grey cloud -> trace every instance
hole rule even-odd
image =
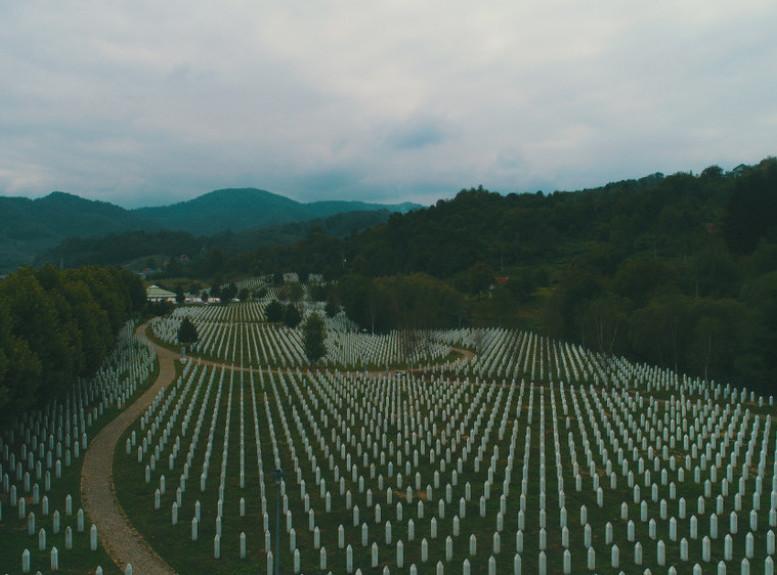
[[[436,145],[445,141],[449,136],[448,132],[439,120],[432,118],[421,118],[419,119],[413,119],[391,129],[386,139],[390,146],[398,150],[414,150]]]
[[[714,162],[726,168],[775,154],[773,134],[777,128],[777,57],[772,36],[777,4],[760,0],[711,4],[706,0],[629,4],[614,0],[583,4],[570,0],[548,3],[451,3],[444,0],[375,4],[353,1],[331,4],[256,2],[219,7],[201,0],[94,4],[89,11],[77,0],[30,0],[4,9],[0,32],[0,190],[3,194],[39,196],[57,189],[127,205],[178,201],[218,187],[255,186],[300,199],[419,199],[426,204],[478,183],[502,191],[577,189],[657,171],[700,170]]]

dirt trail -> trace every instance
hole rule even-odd
[[[85,454],[81,477],[81,497],[83,507],[90,521],[97,525],[98,537],[113,561],[123,570],[129,562],[132,566],[134,573],[145,575],[170,575],[176,573],[138,533],[127,518],[115,494],[112,467],[115,449],[121,435],[143,412],[151,403],[161,388],[169,386],[175,377],[174,360],[179,356],[173,351],[154,345],[159,361],[159,374],[153,385],[138,399],[101,430],[91,443]],[[137,335],[142,340],[147,341],[144,324],[138,328]]]

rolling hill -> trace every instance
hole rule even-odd
[[[45,197],[33,200],[19,197],[0,197],[0,273],[8,272],[21,265],[31,263],[36,256],[59,243],[62,239],[72,236],[99,236],[107,234],[140,229],[159,230],[159,224],[120,207],[106,202],[88,200],[74,195],[61,192],[54,192]]]
[[[334,201],[303,203],[262,190],[254,189],[223,189],[207,193],[191,200],[166,206],[128,210],[106,202],[85,199],[73,194],[55,192],[35,200],[18,197],[0,197],[0,273],[5,273],[23,265],[29,264],[67,238],[92,238],[132,231],[156,232],[161,230],[184,231],[196,236],[213,235],[228,231],[239,232],[330,217],[336,214],[360,211],[375,211],[406,212],[419,206],[411,204],[389,205]]]
[[[138,216],[158,223],[165,228],[186,231],[195,235],[211,235],[230,229],[235,232],[299,222],[332,216],[338,213],[386,209],[392,212],[407,212],[420,206],[408,203],[395,205],[372,204],[354,201],[326,201],[303,203],[263,190],[251,188],[216,190],[187,201],[161,207],[141,208],[133,211]]]

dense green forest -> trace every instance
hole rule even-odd
[[[82,246],[86,261],[101,249],[116,255],[134,256],[167,246],[167,254],[187,253],[190,260],[171,259],[162,277],[191,277],[207,283],[250,275],[290,271],[322,273],[331,282],[314,295],[328,300],[331,313],[341,305],[365,329],[379,331],[402,328],[507,326],[527,328],[593,348],[676,369],[699,377],[721,379],[770,392],[777,376],[777,258],[777,159],[771,158],[731,174],[714,165],[699,173],[658,174],[583,191],[503,195],[480,188],[467,189],[426,209],[387,216],[375,226],[364,213],[358,226],[349,218],[332,227],[310,225],[294,230],[292,243],[264,242],[256,231],[199,238],[169,232],[109,238],[104,243],[84,242]]]
[[[92,264],[117,266],[140,262],[144,268],[160,269],[165,261],[172,269],[165,269],[161,276],[185,272],[190,275],[205,277],[210,275],[211,262],[206,260],[211,251],[217,249],[216,254],[223,253],[233,256],[255,249],[259,246],[279,246],[292,244],[308,235],[314,229],[327,235],[344,238],[370,227],[386,222],[391,214],[387,209],[345,212],[324,218],[259,228],[238,232],[226,231],[210,236],[196,236],[184,231],[128,231],[106,235],[100,238],[76,236],[66,238],[37,257],[35,262],[39,265],[48,262],[73,267]],[[175,262],[183,255],[202,266],[190,266],[185,270]]]
[[[171,205],[130,210],[105,202],[85,199],[69,193],[55,192],[39,199],[0,196],[0,275],[24,265],[49,262],[69,267],[100,262],[110,265],[126,264],[122,250],[156,247],[156,251],[144,252],[143,256],[164,254],[177,257],[182,253],[197,255],[197,243],[208,248],[217,245],[229,251],[253,248],[259,244],[279,244],[295,242],[311,220],[319,220],[308,225],[320,225],[328,234],[343,235],[386,220],[389,212],[404,212],[421,207],[414,204],[376,204],[354,201],[330,201],[303,203],[266,191],[254,189],[224,189],[207,193],[187,201]],[[188,249],[176,252],[164,241],[171,238],[171,232],[185,232],[190,239]],[[109,244],[97,240],[111,233]],[[376,217],[366,213],[381,212]]]
[[[158,230],[156,222],[144,220],[131,212],[109,203],[84,199],[74,195],[61,192],[54,192],[47,196],[33,200],[26,198],[0,196],[0,273],[11,271],[22,265],[33,263],[35,257],[54,246],[65,237],[74,236],[95,237],[110,233],[117,233],[134,229]]]
[[[770,158],[734,175],[714,165],[698,175],[683,173],[613,183],[598,189],[569,192],[500,195],[480,188],[462,191],[452,200],[442,200],[428,209],[390,216],[388,222],[342,240],[314,231],[291,247],[262,248],[233,258],[223,253],[210,259],[210,272],[228,273],[230,269],[299,270],[317,271],[340,282],[327,296],[334,304],[343,304],[353,318],[366,328],[383,331],[397,327],[499,325],[525,327],[594,348],[685,371],[696,376],[729,380],[768,391],[777,381],[777,213],[777,159]]]
[[[43,402],[69,389],[77,377],[93,374],[113,347],[115,336],[127,320],[145,306],[145,291],[140,280],[132,272],[93,266],[61,271],[52,265],[36,269],[23,267],[0,282],[0,414],[20,411]]]

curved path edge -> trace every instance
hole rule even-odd
[[[127,564],[131,564],[134,572],[146,575],[172,575],[176,573],[170,565],[160,557],[132,525],[118,501],[114,487],[113,462],[116,446],[122,434],[145,410],[152,402],[161,388],[169,386],[175,378],[175,362],[179,355],[171,350],[156,345],[150,342],[156,352],[159,364],[159,373],[155,382],[133,403],[102,429],[92,441],[84,457],[80,484],[82,505],[90,521],[97,526],[98,537],[111,559],[124,571]],[[148,323],[144,323],[135,331],[140,341],[149,342],[144,333]]]

